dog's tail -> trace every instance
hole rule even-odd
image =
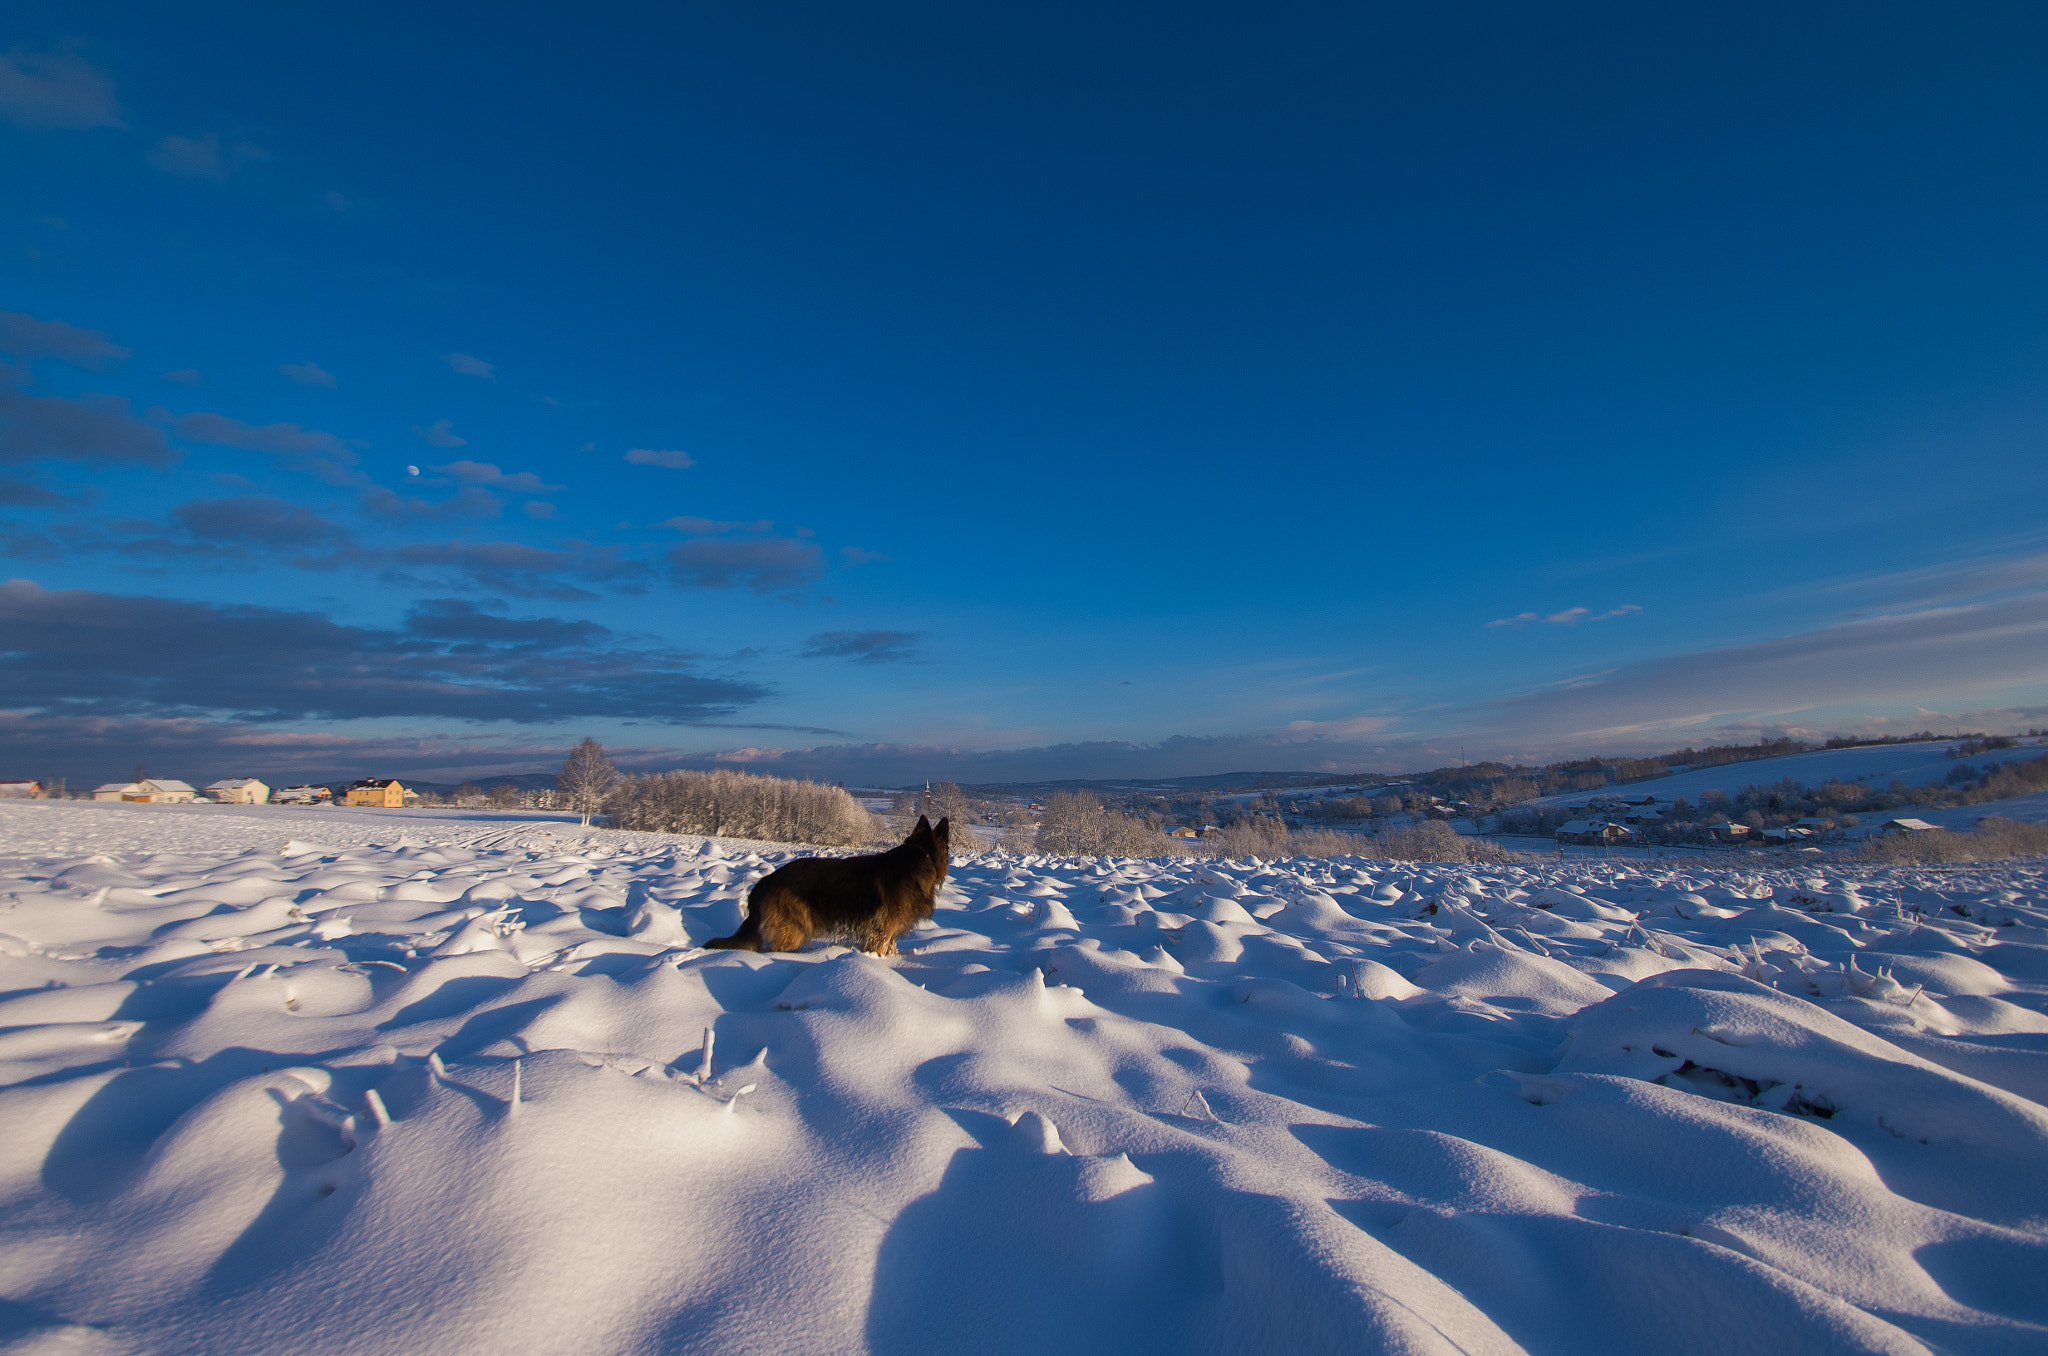
[[[758,918],[750,912],[740,928],[731,936],[711,939],[703,944],[705,949],[718,949],[761,950],[761,936]]]

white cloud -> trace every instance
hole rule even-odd
[[[339,385],[336,378],[312,362],[301,364],[284,364],[280,366],[280,372],[301,386],[334,389]]]
[[[669,469],[686,469],[696,465],[694,458],[685,452],[677,450],[655,450],[637,448],[626,451],[623,458],[631,464],[661,467]]]
[[[202,384],[202,375],[195,369],[188,368],[169,371],[162,373],[160,379],[178,384],[194,386]]]
[[[456,373],[495,380],[494,365],[475,356],[461,353],[442,354],[444,360]]]
[[[440,419],[428,427],[412,426],[412,431],[431,446],[439,448],[450,448],[467,445],[467,440],[454,434],[452,430],[452,419]]]
[[[123,128],[111,79],[102,71],[69,51],[34,53],[18,47],[0,57],[0,116],[21,128],[83,130],[99,127]]]

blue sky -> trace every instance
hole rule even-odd
[[[442,776],[547,767],[585,733],[645,766],[724,759],[848,779],[1010,778],[1428,766],[1453,758],[1641,751],[1761,734],[2048,725],[2048,178],[2048,22],[2034,6],[1435,6],[620,6],[603,13],[368,4],[311,16],[266,6],[25,5],[0,40],[0,571],[0,745],[16,775],[217,774]]]

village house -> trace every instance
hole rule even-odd
[[[1907,833],[1920,833],[1940,831],[1942,827],[1917,818],[1900,817],[1886,820],[1880,828],[1880,834]]]
[[[345,790],[345,803],[350,806],[359,806],[379,808],[403,808],[407,790],[395,779],[366,778],[352,783]]]
[[[97,788],[93,794],[94,801],[118,801],[134,803],[189,803],[194,801],[198,794],[195,788],[178,779],[146,779],[138,782],[105,784]]]
[[[259,805],[268,803],[271,793],[270,788],[258,779],[244,777],[218,780],[205,788],[207,795],[217,803],[228,804],[252,804]]]
[[[1711,825],[1710,831],[1717,841],[1728,842],[1739,842],[1747,839],[1752,831],[1749,826],[1731,821]]]
[[[1622,824],[1609,821],[1573,820],[1559,827],[1555,833],[1556,842],[1586,845],[1607,845],[1632,842],[1635,837],[1634,830]]]
[[[301,805],[332,804],[332,791],[327,785],[299,784],[279,789],[272,797],[273,802],[279,804],[296,804]]]
[[[22,798],[41,799],[46,795],[46,788],[41,782],[33,780],[14,779],[12,780],[0,780],[0,798]]]

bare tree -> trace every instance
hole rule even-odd
[[[515,783],[507,781],[490,786],[488,794],[493,807],[502,810],[517,809],[519,798],[519,790]]]
[[[602,747],[594,738],[585,737],[574,749],[557,776],[557,788],[568,797],[571,809],[579,814],[583,825],[588,826],[592,815],[602,807],[605,797],[620,780],[619,770],[606,756]]]

